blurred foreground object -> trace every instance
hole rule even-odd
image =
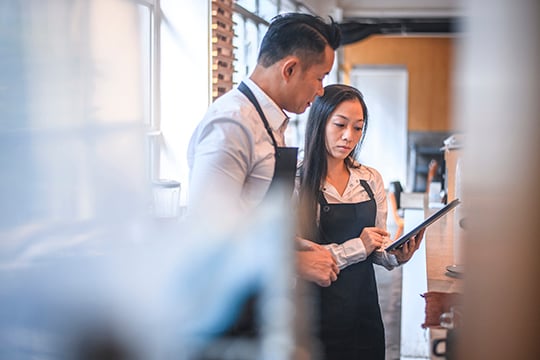
[[[219,345],[228,350],[220,353],[220,359],[291,359],[294,351],[294,304],[290,284],[293,277],[291,217],[277,200],[262,207],[249,218],[244,217],[236,223],[222,224],[188,224],[176,222],[164,223],[149,219],[139,224],[137,242],[129,236],[130,226],[93,223],[61,226],[37,233],[31,232],[0,245],[3,257],[0,266],[0,358],[13,359],[95,359],[99,358],[138,359],[199,359],[202,353],[210,354],[218,342],[213,342],[231,323],[248,295],[256,291],[260,295],[257,310],[261,336],[251,342],[231,341]],[[74,246],[54,246],[47,239],[55,239],[56,244],[65,244],[79,236],[86,240]],[[24,260],[22,255],[41,249],[48,250],[30,260]]]

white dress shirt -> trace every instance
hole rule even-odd
[[[361,184],[359,180],[366,180],[373,193],[377,208],[375,226],[386,230],[387,212],[387,198],[382,177],[378,171],[373,168],[363,165],[358,168],[349,168],[350,174],[349,180],[343,195],[340,195],[333,185],[325,181],[322,185],[322,191],[326,199],[329,204],[344,203],[357,203],[369,200],[369,195]],[[348,240],[341,244],[334,244],[324,245],[332,252],[338,263],[339,268],[342,269],[352,264],[363,261],[367,258],[366,250],[361,239],[357,237]],[[388,269],[391,269],[399,265],[395,256],[381,249],[375,251],[374,263],[381,265]],[[391,242],[389,237],[387,243]]]
[[[250,211],[260,204],[268,189],[273,176],[275,161],[273,144],[254,105],[236,87],[219,98],[212,104],[192,135],[188,148],[188,164],[190,168],[190,176],[188,198],[188,213],[197,216],[207,216],[211,210],[218,214],[224,211]],[[245,84],[250,88],[259,103],[271,127],[278,146],[284,146],[284,133],[289,119],[279,106],[271,99],[250,79],[244,79]]]

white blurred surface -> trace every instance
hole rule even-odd
[[[291,352],[290,322],[290,300],[286,298],[291,274],[290,247],[291,217],[278,200],[240,220],[230,213],[226,224],[208,224],[202,219],[190,224],[174,219],[159,221],[151,215],[152,189],[148,180],[144,97],[143,86],[145,73],[141,64],[141,26],[137,1],[115,0],[0,1],[0,4],[0,229],[0,359],[72,359],[98,357],[96,351],[107,351],[121,359],[188,359],[227,326],[245,295],[260,287],[265,295],[263,345],[257,350],[264,356],[264,350],[278,342],[284,359]]]

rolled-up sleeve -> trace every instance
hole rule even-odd
[[[353,238],[341,244],[332,244],[324,245],[333,255],[337,262],[338,267],[342,269],[350,265],[357,263],[366,259],[366,250],[363,243],[360,238]]]
[[[376,250],[374,253],[374,263],[382,266],[389,270],[391,270],[396,267],[400,265],[399,264],[395,255],[389,253],[384,250]]]

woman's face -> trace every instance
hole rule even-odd
[[[344,101],[338,105],[327,121],[325,132],[325,139],[327,155],[332,158],[343,160],[351,153],[362,137],[364,122],[364,115],[362,107],[358,99]]]

